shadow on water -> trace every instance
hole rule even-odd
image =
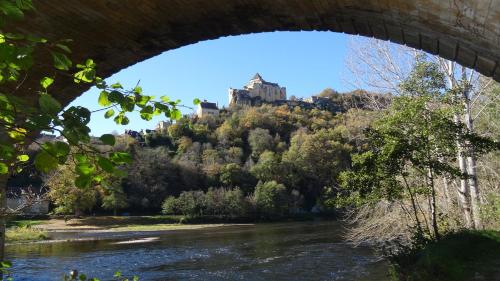
[[[8,258],[14,262],[14,280],[57,280],[64,273],[74,268],[104,280],[118,270],[128,275],[137,274],[144,280],[343,280],[376,281],[387,280],[387,264],[373,253],[371,249],[364,247],[354,248],[342,241],[340,234],[342,224],[335,222],[301,222],[297,223],[280,223],[237,226],[229,226],[218,228],[171,232],[131,243],[115,240],[11,245],[7,247]]]

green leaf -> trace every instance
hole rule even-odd
[[[76,187],[81,188],[86,188],[90,187],[90,186],[92,182],[92,177],[89,175],[81,175],[77,177],[74,182]]]
[[[80,154],[77,154],[74,156],[78,163],[84,163],[88,162],[88,159],[86,155],[84,154],[78,153]]]
[[[114,171],[114,164],[108,159],[104,157],[100,156],[99,155],[98,161],[98,165],[105,171],[110,173]]]
[[[8,172],[8,167],[5,163],[1,162],[0,163],[0,174],[7,174]]]
[[[11,145],[0,144],[0,158],[4,159],[4,160],[13,158],[15,151],[14,147]]]
[[[70,59],[64,54],[57,52],[51,52],[53,59],[54,67],[57,69],[66,71],[69,70],[72,65],[72,63]]]
[[[182,116],[181,111],[177,109],[174,109],[171,111],[170,118],[174,120],[179,120]]]
[[[122,276],[121,272],[119,271],[115,272],[115,273],[113,277],[117,278]]]
[[[19,155],[17,156],[17,160],[21,162],[25,162],[29,160],[29,156],[25,154],[21,155]]]
[[[94,171],[95,170],[94,166],[88,163],[80,163],[76,165],[75,168],[76,173],[80,175],[91,175]]]
[[[142,94],[142,87],[138,86],[137,86],[133,89],[134,93],[138,94]]]
[[[62,109],[62,107],[60,103],[51,96],[48,94],[44,93],[40,95],[39,100],[40,109],[45,113],[52,115],[57,115]]]
[[[71,53],[71,51],[69,47],[65,45],[58,43],[56,44],[55,45],[55,46],[64,51],[68,53]]]
[[[114,152],[110,154],[110,158],[113,162],[121,164],[122,163],[130,163],[132,160],[132,158],[129,153],[123,152]]]
[[[82,70],[75,73],[74,76],[74,82],[77,83],[83,82],[87,83],[91,83],[95,78],[95,74],[96,74],[95,70],[90,68],[84,67],[86,68]]]
[[[8,261],[4,261],[0,262],[1,269],[2,268],[11,268],[12,266],[12,262]]]
[[[114,115],[115,113],[116,112],[112,109],[110,109],[106,111],[104,116],[107,120],[108,119]]]
[[[109,100],[108,98],[109,94],[107,91],[101,91],[100,95],[99,96],[98,101],[99,105],[104,106],[108,106],[112,104]]]
[[[195,105],[199,105],[201,103],[200,99],[196,98],[193,100],[193,104]]]
[[[115,144],[115,137],[111,134],[103,134],[100,138],[100,139],[103,143],[107,145],[114,146]]]
[[[123,86],[119,83],[118,82],[113,84],[110,86],[110,87],[114,89],[123,89]]]
[[[129,122],[128,116],[127,118],[124,114],[120,114],[118,115],[114,118],[115,123],[122,125],[127,125]]]
[[[167,96],[161,96],[160,99],[164,102],[166,103],[170,101],[170,98]]]
[[[48,153],[44,150],[42,150],[36,155],[34,163],[37,170],[46,173],[57,168],[58,164],[59,164],[58,159]]]
[[[26,129],[22,128],[15,128],[12,130],[7,132],[10,138],[16,141],[22,141],[26,137],[26,133],[27,133]]]
[[[54,80],[54,79],[49,77],[45,77],[41,79],[40,83],[43,88],[46,89],[51,85],[53,84]]]

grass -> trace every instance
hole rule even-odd
[[[391,261],[394,267],[395,279],[403,281],[454,281],[477,280],[500,280],[500,231],[464,231],[462,232],[448,234],[440,240],[426,245],[423,249],[410,251],[391,258]]]
[[[155,225],[130,225],[112,228],[113,229],[110,230],[119,232],[122,231],[152,231],[173,230],[180,230],[197,229],[210,227],[221,226],[221,224],[193,224],[189,225],[179,224],[157,224]]]
[[[46,221],[40,220],[30,220],[24,219],[22,220],[12,220],[7,222],[7,226],[8,228],[13,227],[29,227],[42,224]]]
[[[21,242],[30,241],[47,240],[48,238],[47,233],[42,230],[30,226],[26,226],[20,227],[15,226],[7,229],[6,234],[6,238],[7,242]]]

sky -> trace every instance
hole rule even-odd
[[[228,88],[241,88],[258,72],[267,81],[277,83],[287,88],[287,96],[306,97],[316,94],[329,87],[342,92],[348,89],[341,80],[341,72],[345,71],[344,62],[347,51],[348,35],[330,32],[273,32],[227,37],[201,42],[166,52],[122,70],[106,79],[109,83],[119,82],[127,88],[133,88],[138,82],[145,94],[159,97],[167,94],[172,100],[180,99],[184,105],[194,108],[181,110],[185,114],[193,113],[195,108],[192,101],[196,98],[218,103],[219,107],[228,105]],[[165,120],[165,117],[157,117],[150,121],[141,120],[138,114],[129,114],[130,122],[127,126],[116,125],[112,119],[104,119],[103,112],[93,113],[90,125],[91,134],[97,136],[115,131],[121,133],[126,129],[138,130],[145,129],[153,129],[159,121]],[[78,105],[93,109],[99,109],[97,102],[99,93],[98,89],[90,89],[72,102],[69,106]]]

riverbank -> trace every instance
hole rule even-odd
[[[19,243],[73,241],[101,240],[110,239],[138,238],[154,234],[161,234],[171,231],[186,231],[200,229],[238,225],[250,225],[247,223],[201,223],[191,222],[182,216],[132,216],[128,217],[108,216],[102,216],[98,217],[91,217],[68,219],[56,218],[44,220],[18,220],[10,222],[7,232],[7,243]]]
[[[269,220],[258,220],[242,217],[228,218],[214,217],[208,216],[192,218],[178,215],[158,215],[154,216],[93,216],[78,218],[52,218],[32,220],[26,219],[11,220],[8,224],[8,228],[7,243],[21,243],[47,241],[69,241],[109,239],[142,237],[154,232],[158,234],[164,232],[219,227],[234,225],[251,225],[255,223],[259,223],[272,222]],[[298,216],[286,217],[271,221],[274,222],[309,221],[319,219],[326,219],[331,220],[331,217],[320,217],[307,214]]]
[[[465,231],[447,234],[439,240],[431,242],[421,248],[403,250],[399,254],[388,258],[392,265],[393,280],[439,281],[500,280],[500,231],[485,230],[483,231]]]

